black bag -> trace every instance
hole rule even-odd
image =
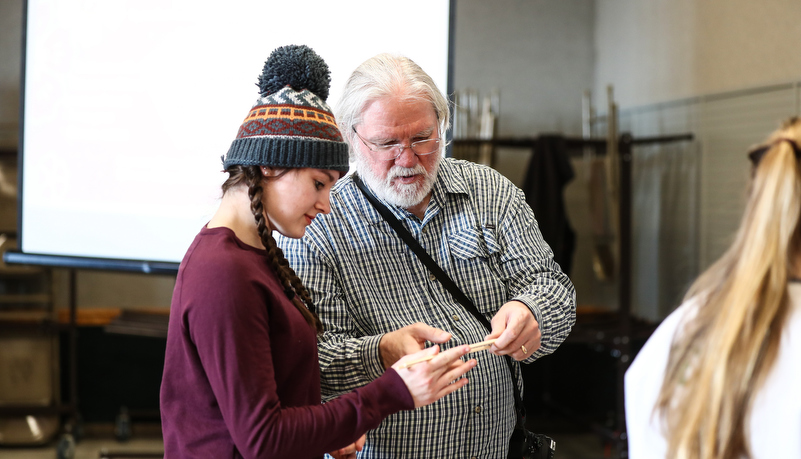
[[[518,421],[516,426],[510,439],[508,455],[508,459],[554,459],[555,455],[556,443],[553,439],[543,434],[537,434],[527,430],[525,427],[525,414],[518,410]]]
[[[354,174],[351,178],[368,200],[419,258],[429,270],[469,312],[491,332],[491,324],[478,310],[472,302],[428,254],[385,206],[368,192],[360,178]],[[531,432],[525,428],[525,410],[520,395],[516,389],[517,382],[511,357],[506,357],[514,389],[515,406],[517,414],[517,423],[510,439],[508,457],[510,459],[553,459],[555,454],[556,442],[548,436]]]

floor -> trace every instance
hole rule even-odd
[[[74,459],[152,458],[159,457],[163,450],[163,444],[160,437],[151,433],[138,434],[134,432],[131,438],[124,442],[117,441],[111,433],[107,435],[99,434],[88,435],[75,445]],[[552,434],[552,438],[557,442],[556,459],[598,459],[614,457],[596,434],[588,433],[571,433]],[[60,459],[57,452],[57,441],[53,441],[50,445],[31,447],[0,447],[0,459]],[[144,452],[146,455],[137,455]]]
[[[75,447],[73,459],[97,459],[117,457],[138,458],[150,457],[157,458],[163,451],[163,444],[160,438],[138,438],[129,440],[123,443],[119,442],[112,437],[107,439],[93,438],[82,439]],[[0,458],[5,459],[59,459],[55,444],[36,447],[22,448],[0,447]],[[150,453],[146,456],[136,456],[129,454],[121,456],[114,453],[132,453]]]

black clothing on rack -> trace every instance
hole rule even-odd
[[[574,172],[569,159],[569,153],[564,137],[557,135],[540,135],[535,142],[528,168],[522,188],[526,196],[526,200],[533,210],[544,239],[550,246],[554,253],[554,259],[566,274],[570,275],[573,254],[575,250],[576,237],[568,218],[563,193],[564,188],[574,177]]]

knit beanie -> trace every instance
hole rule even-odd
[[[293,168],[302,168],[306,167],[347,172],[349,168],[347,144],[343,140],[331,110],[326,102],[330,85],[330,73],[326,62],[310,48],[303,45],[289,45],[275,49],[268,58],[258,81],[260,96],[243,122],[228,152],[223,159],[224,170],[234,165],[254,165]]]

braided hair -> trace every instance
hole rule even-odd
[[[323,331],[322,323],[316,313],[310,294],[302,284],[301,280],[290,266],[282,251],[278,246],[268,226],[264,212],[262,200],[263,189],[262,184],[262,176],[260,166],[251,166],[233,165],[228,168],[229,177],[222,185],[223,194],[240,183],[247,185],[251,208],[257,227],[259,237],[267,252],[267,261],[272,270],[276,273],[287,297],[299,311],[310,326],[319,334]],[[279,174],[276,178],[286,173],[288,169]]]

